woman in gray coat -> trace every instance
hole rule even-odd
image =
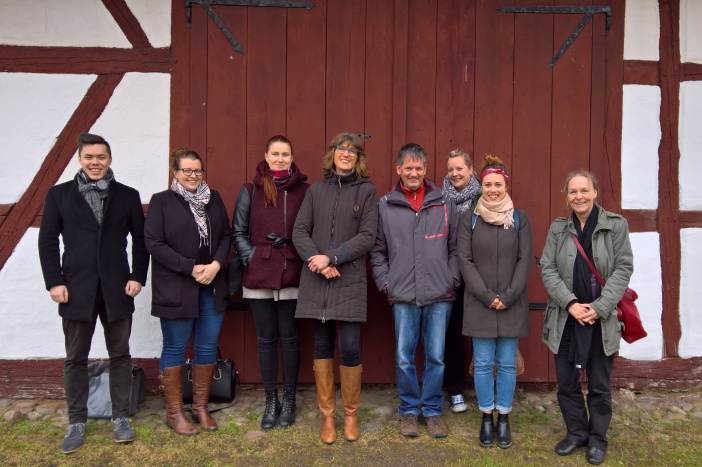
[[[507,415],[511,412],[516,380],[516,359],[519,336],[529,336],[529,308],[526,285],[530,269],[533,249],[531,223],[525,211],[515,208],[507,191],[509,177],[505,166],[498,157],[487,155],[484,160],[484,167],[480,176],[482,192],[474,211],[461,216],[458,234],[458,250],[459,264],[466,287],[464,311],[463,334],[472,337],[475,363],[474,379],[479,408],[483,414],[479,438],[480,444],[485,447],[495,444],[495,430],[499,447],[508,448],[513,444]],[[495,404],[495,383],[492,367],[497,364],[497,400]],[[493,409],[498,409],[498,420],[495,428]]]
[[[564,188],[566,201],[572,212],[568,218],[558,218],[551,225],[540,263],[543,282],[550,297],[545,313],[542,339],[555,355],[555,364],[558,383],[558,401],[567,429],[567,435],[554,449],[561,456],[571,455],[579,446],[588,446],[586,458],[589,463],[597,465],[604,461],[607,447],[607,430],[612,417],[611,376],[615,354],[620,348],[621,326],[617,318],[616,306],[623,296],[633,272],[633,256],[629,238],[627,221],[619,215],[605,211],[595,203],[598,191],[597,181],[590,172],[580,170],[569,173]],[[605,282],[604,288],[596,281],[586,261],[576,247],[574,236],[577,238],[588,258]],[[586,381],[588,386],[587,411],[581,386]]]
[[[321,440],[329,445],[336,440],[334,413],[335,409],[334,362],[335,336],[338,328],[341,363],[341,386],[344,411],[344,438],[351,442],[359,438],[359,431],[356,414],[360,403],[361,376],[360,341],[360,326],[366,319],[367,293],[365,256],[374,244],[377,227],[377,193],[370,180],[365,152],[360,137],[349,133],[341,133],[333,138],[323,159],[324,180],[313,184],[307,191],[295,223],[292,237],[294,245],[307,268],[303,266],[295,318],[314,318],[315,340],[314,367],[319,407],[323,415]]]

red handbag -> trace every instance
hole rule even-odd
[[[622,332],[622,338],[629,344],[648,336],[645,330],[637,307],[635,301],[638,297],[637,293],[632,289],[627,287],[621,300],[617,305],[617,317],[624,325]],[[605,282],[594,267],[587,256],[578,240],[576,235],[571,233],[576,246],[588,265],[593,274],[603,288],[605,286]]]

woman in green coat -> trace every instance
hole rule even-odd
[[[611,376],[615,354],[620,348],[621,326],[617,319],[616,306],[623,296],[633,272],[633,258],[629,237],[627,221],[619,215],[605,211],[595,203],[598,187],[595,177],[588,171],[575,171],[568,175],[564,189],[567,204],[573,210],[569,217],[556,219],[550,227],[540,264],[543,282],[550,297],[545,314],[542,339],[554,353],[558,385],[558,400],[567,429],[567,435],[554,449],[561,456],[571,455],[579,446],[588,446],[586,458],[589,463],[597,465],[604,461],[607,445],[607,432],[612,415]],[[603,287],[595,280],[587,262],[578,251],[573,236],[577,237],[589,259],[606,283]],[[588,384],[587,411],[581,388],[583,382]]]

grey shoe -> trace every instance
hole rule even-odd
[[[418,417],[414,414],[409,413],[403,415],[401,423],[401,427],[400,432],[402,436],[409,437],[418,437],[419,435]]]
[[[112,420],[114,435],[115,442],[120,443],[132,442],[135,438],[135,433],[131,425],[131,420],[125,416],[121,418],[115,419]]]
[[[61,444],[61,451],[65,454],[69,454],[79,450],[83,446],[86,429],[85,423],[75,423],[69,425],[67,432]]]
[[[467,405],[462,394],[455,395],[450,395],[450,407],[453,412],[458,413],[463,412],[467,410]]]
[[[431,416],[426,419],[429,433],[432,438],[442,438],[447,436],[447,429],[441,417],[437,415],[438,416]]]

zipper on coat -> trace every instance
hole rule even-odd
[[[212,261],[212,252],[211,248],[212,240],[212,228],[209,216],[208,217],[205,213],[208,226],[208,235],[209,239],[208,246],[210,258],[210,261]],[[216,289],[214,285],[214,277],[213,279],[213,285],[212,283],[213,291],[213,295],[217,296],[216,295]],[[221,269],[222,265],[220,265]]]
[[[284,229],[283,236],[284,238],[288,238],[287,229],[287,190],[284,190]],[[287,259],[284,254],[283,256],[284,260],[284,265],[283,269],[286,270],[287,266]],[[286,247],[282,245],[281,245],[281,247]]]
[[[341,175],[338,178],[338,184],[339,188],[337,194],[334,205],[332,221],[330,241],[330,248],[333,248],[334,244],[335,225],[337,210],[340,198],[342,185],[341,184]],[[323,305],[323,310],[322,323],[325,323],[326,319],[325,317],[327,308],[328,298],[330,290],[330,285],[328,279],[326,282],[326,287]]]

